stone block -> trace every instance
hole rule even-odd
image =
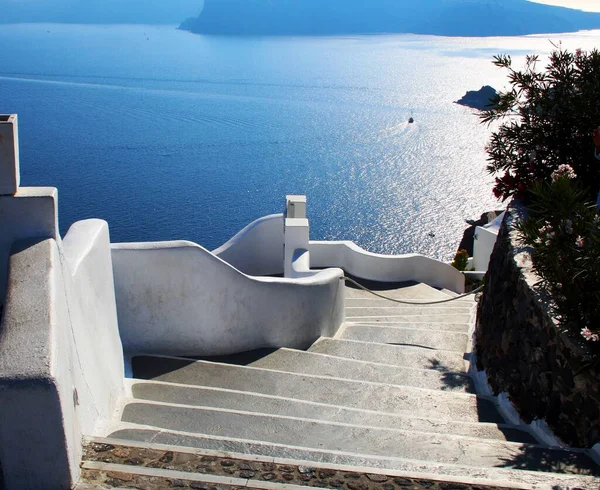
[[[307,215],[307,203],[305,195],[286,195],[286,218],[306,219]]]
[[[20,183],[19,159],[18,127],[16,114],[10,115],[0,115],[0,195],[12,195],[16,193]]]
[[[38,238],[52,238],[60,242],[58,226],[57,197],[57,189],[48,187],[21,187],[15,195],[0,195],[0,305],[4,298],[7,274],[8,260],[12,244],[17,241]]]

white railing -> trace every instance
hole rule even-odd
[[[344,318],[343,270],[331,269],[313,274],[309,277],[293,279],[249,276],[198,245],[190,242],[175,242],[113,244],[112,250],[118,318],[124,349],[130,352],[181,355],[217,355],[234,353],[264,347],[306,348],[321,336],[334,335]]]
[[[219,248],[215,249],[212,253],[245,274],[256,276],[263,276],[283,274],[284,214],[273,214],[258,219],[249,224]]]
[[[351,241],[309,241],[311,268],[337,267],[358,278],[384,282],[395,282],[412,281],[421,282],[437,288],[445,288],[458,293],[464,293],[464,276],[453,267],[440,261],[416,254],[400,255],[385,255],[377,254],[366,251]]]

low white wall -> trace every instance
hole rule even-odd
[[[342,271],[335,269],[320,272],[309,278],[291,279],[247,276],[198,245],[189,241],[153,243],[113,244],[112,249],[119,326],[125,350],[134,353],[157,353],[177,355],[217,355],[234,353],[264,347],[283,347],[306,348],[320,336],[332,336],[344,320],[344,301]]]
[[[78,222],[71,226],[63,240],[63,252],[65,263],[62,271],[70,276],[65,279],[72,325],[72,335],[79,358],[78,365],[80,369],[75,371],[85,376],[85,384],[89,389],[90,398],[87,404],[81,399],[80,423],[84,434],[92,434],[96,423],[111,418],[117,399],[122,395],[124,372],[123,350],[118,327],[109,231],[107,223],[97,218]]]
[[[490,258],[495,246],[497,239],[505,214],[504,211],[492,221],[482,227],[476,227],[474,235],[473,250],[473,266],[475,271],[487,271],[488,269]]]
[[[6,489],[69,489],[78,478],[81,455],[81,436],[93,433],[95,425],[111,417],[117,400],[123,391],[123,357],[117,327],[109,238],[107,224],[97,219],[75,224],[66,236],[64,249],[53,238],[32,244],[25,243],[11,255],[6,303],[1,327],[0,352],[0,457]]]
[[[458,293],[464,293],[464,276],[453,267],[440,261],[416,254],[392,256],[371,253],[364,250],[352,242],[348,241],[329,242],[325,241],[309,241],[309,247],[311,268],[339,267],[353,276],[374,281],[391,282],[414,281],[421,282],[437,288],[445,288]]]
[[[256,220],[249,224],[223,245],[212,252],[216,256],[227,262],[240,271],[248,275],[259,276],[282,274],[283,269],[284,221],[283,214],[276,214],[266,216]]]
[[[488,269],[490,258],[496,243],[498,235],[498,230],[494,228],[490,230],[482,227],[477,227],[474,236],[474,245],[473,266],[475,271],[487,271]]]

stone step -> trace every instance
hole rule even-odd
[[[356,307],[347,304],[345,310],[347,317],[380,316],[399,316],[420,317],[424,316],[437,317],[445,317],[462,318],[457,323],[469,321],[471,317],[471,309],[450,308],[412,307],[380,306],[364,306]]]
[[[450,310],[469,313],[472,312],[476,303],[474,302],[461,302],[457,304],[455,302],[432,304],[410,304],[396,303],[392,301],[372,296],[371,298],[346,298],[346,307],[392,307],[402,309],[408,311],[413,310],[426,309],[438,311],[439,310]]]
[[[459,296],[456,292],[443,288],[439,290],[441,292],[452,298]]]
[[[390,344],[434,350],[443,350],[464,353],[466,349],[468,340],[468,335],[464,333],[434,330],[411,328],[401,328],[397,325],[394,326],[361,324],[348,322],[341,332],[337,337],[341,339],[356,340],[366,342],[373,342],[383,344]]]
[[[369,428],[259,414],[143,403],[133,403],[125,406],[121,421],[178,432],[187,435],[202,435],[239,440],[330,451],[344,451],[352,454],[382,457],[404,458],[437,463],[481,467],[514,466],[521,467],[526,464],[532,469],[541,469],[551,461],[573,471],[594,468],[593,464],[584,455],[569,451],[553,450],[534,445],[468,438],[459,436],[377,428]]]
[[[346,321],[355,321],[365,319],[372,321],[382,321],[402,323],[436,323],[440,324],[449,323],[453,324],[462,323],[469,323],[471,316],[470,314],[435,314],[427,313],[414,315],[402,313],[393,308],[376,308],[372,309],[346,309]]]
[[[435,369],[445,372],[467,372],[467,367],[464,353],[426,349],[406,348],[399,346],[358,341],[327,338],[322,338],[309,348],[308,352],[321,353],[343,358],[384,363],[394,365],[425,369]]]
[[[449,372],[442,372],[433,368],[417,368],[401,367],[374,362],[345,359],[324,354],[282,348],[274,351],[267,351],[263,356],[248,364],[254,367],[303,374],[310,374],[337,378],[415,387],[440,390],[474,393],[474,386],[470,378],[465,373]]]
[[[420,330],[430,332],[434,331],[445,332],[456,332],[466,334],[469,332],[470,326],[468,323],[442,323],[420,322],[401,322],[395,321],[394,317],[384,317],[376,318],[364,317],[362,318],[356,318],[346,319],[346,325],[360,325],[377,327],[378,326],[383,327],[411,329]]]
[[[366,282],[365,286],[378,293],[396,299],[431,301],[448,299],[449,296],[432,287],[422,283],[415,283],[411,285],[403,287],[394,287],[394,285],[383,283],[372,283]],[[369,292],[361,289],[346,282],[345,293],[345,298],[374,298],[375,296]]]
[[[315,403],[300,400],[262,395],[252,393],[201,387],[190,387],[173,384],[132,380],[131,393],[135,400],[144,400],[170,404],[241,411],[292,417],[303,419],[382,428],[410,430],[424,432],[459,435],[471,437],[532,443],[537,441],[527,433],[509,424],[481,423],[443,420],[422,418],[411,412],[396,414],[365,410],[353,409],[340,406]]]
[[[503,422],[493,403],[471,394],[460,393],[335,378],[303,374],[289,373],[245,366],[239,366],[178,358],[151,356],[139,356],[132,359],[133,378],[155,380],[186,385],[213,387],[341,406],[351,408],[391,413],[418,413],[421,417],[448,420],[459,420],[465,422]]]

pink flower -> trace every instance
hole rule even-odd
[[[552,180],[555,181],[562,177],[567,177],[565,178],[573,179],[577,177],[577,176],[572,167],[566,164],[561,164],[551,175]]]
[[[579,236],[576,239],[576,246],[579,248],[583,248],[584,246],[584,241],[583,237]]]
[[[586,339],[584,340],[589,341],[596,342],[600,340],[600,336],[598,334],[592,333],[590,329],[586,327],[581,330],[581,335]]]

